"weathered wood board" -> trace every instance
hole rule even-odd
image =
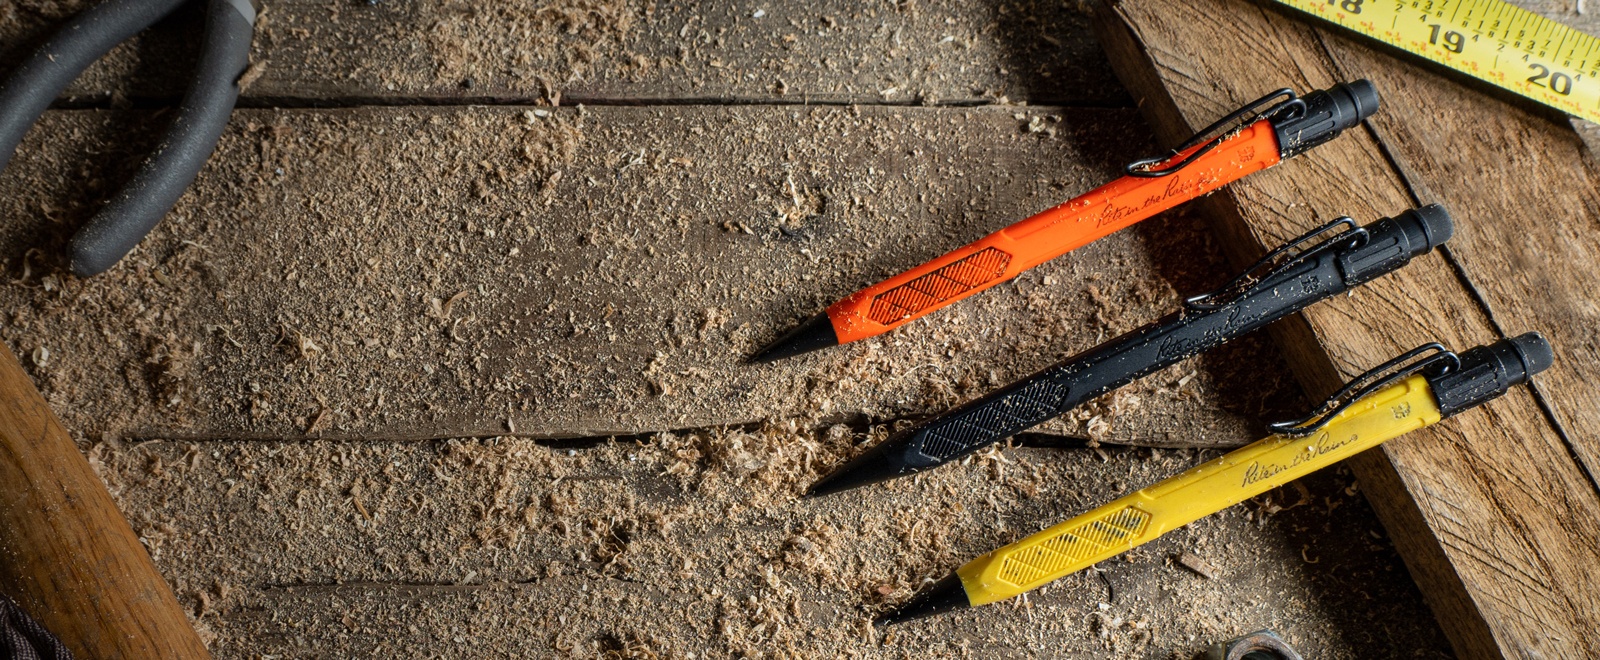
[[[807,438],[793,428],[613,443],[571,452],[516,439],[416,442],[367,441],[94,443],[87,450],[205,632],[217,657],[426,656],[436,648],[449,655],[598,657],[623,646],[660,657],[781,653],[805,657],[1144,657],[1191,656],[1211,642],[1269,625],[1314,658],[1379,657],[1401,638],[1431,659],[1445,643],[1348,475],[1333,471],[1194,525],[1014,603],[928,620],[874,635],[866,619],[963,560],[1126,490],[1174,473],[1215,452],[1120,449],[1104,454],[1024,449],[983,454],[970,462],[844,498],[799,499],[812,467],[850,450],[851,434]],[[1209,579],[1173,561],[1185,551],[1214,564]]]
[[[805,479],[847,453],[859,434],[805,432],[810,424],[925,414],[1151,318],[1226,276],[1189,216],[1165,217],[1091,247],[906,333],[762,372],[735,364],[751,348],[842,293],[1101,182],[1149,144],[1074,3],[506,3],[270,1],[253,58],[263,65],[244,106],[588,102],[587,112],[523,107],[242,111],[200,184],[121,271],[87,282],[61,278],[55,251],[148,147],[163,118],[142,112],[53,112],[0,181],[0,329],[71,426],[87,438],[194,438],[86,446],[221,656],[405,653],[444,647],[493,654],[785,651],[811,655],[1178,654],[1265,624],[1318,657],[1374,657],[1403,638],[1423,651],[1441,646],[1351,489],[1326,480],[1197,525],[1102,573],[1037,594],[1013,611],[967,615],[873,639],[860,629],[865,610],[896,599],[970,555],[1199,459],[1193,453],[1092,455],[1017,449],[874,493],[869,505],[793,502]],[[1541,402],[1559,418],[1584,412],[1541,389],[1389,450],[1389,464],[1363,465],[1362,482],[1411,562],[1462,651],[1508,644],[1480,619],[1518,608],[1578,628],[1590,612],[1579,587],[1596,510],[1572,469],[1541,472],[1536,460],[1560,453],[1562,437],[1535,423]],[[1169,370],[1046,430],[1142,444],[1219,445],[1247,440],[1284,405],[1259,393],[1291,391],[1273,349],[1260,341]],[[1457,252],[1281,330],[1306,381],[1319,389],[1427,336],[1462,346],[1536,326],[1457,296],[1458,310],[1416,294],[1498,265]],[[1211,202],[1259,229],[1222,245],[1274,244],[1329,214],[1388,215],[1439,183],[1399,175],[1368,147],[1289,165],[1297,174]],[[161,104],[178,93],[192,24],[181,18],[122,48],[69,91],[68,105]],[[450,435],[589,436],[778,419],[794,421],[555,452],[524,439],[417,442]],[[15,61],[31,37],[84,2],[0,2],[0,69]],[[1568,528],[1508,531],[1488,553],[1470,543],[1499,521],[1484,508],[1543,499]],[[1311,345],[1305,332],[1374,322],[1372,306],[1414,318],[1416,327],[1385,338],[1336,335],[1346,351]],[[1198,86],[1179,103],[1184,121],[1204,123],[1260,88]],[[1285,81],[1326,83],[1336,68],[1366,66],[1334,48]],[[1174,553],[1199,548],[1228,569],[1214,582],[1175,567]],[[559,618],[572,609],[623,613],[638,626]],[[1599,17],[1551,3],[1520,3],[1572,24]],[[1320,178],[1381,176],[1319,198]],[[1168,53],[1160,62],[1198,76],[1207,58]],[[1262,35],[1288,43],[1312,33],[1283,20]],[[1112,109],[951,106],[1004,100]],[[631,103],[753,104],[757,107],[595,107]],[[1526,571],[1530,587],[1494,585],[1495,571]],[[1425,149],[1395,160],[1428,171],[1439,156]],[[1507,443],[1489,464],[1473,455],[1481,442]],[[1582,653],[1569,639],[1522,647]],[[861,109],[780,106],[861,102]]]
[[[1059,105],[1126,105],[1128,101],[1091,34],[1084,4],[1044,2],[959,3],[927,8],[916,3],[808,3],[793,6],[749,0],[716,3],[540,2],[517,0],[488,8],[453,0],[332,3],[313,0],[268,0],[251,60],[263,66],[244,96],[246,105],[375,102],[389,104],[551,100],[552,92],[586,102],[985,103],[1001,99]],[[150,34],[120,47],[70,88],[65,98],[78,104],[133,98],[173,98],[181,92],[200,25],[193,11],[157,25]],[[8,70],[50,29],[89,4],[88,0],[0,3],[0,70]],[[1578,12],[1575,3],[1558,0],[1521,0],[1513,3],[1590,33],[1600,33],[1600,11]]]
[[[111,274],[86,280],[61,276],[60,245],[120,174],[102,162],[131,163],[126,116],[97,111],[54,111],[0,177],[0,247],[10,276],[0,288],[9,317],[4,330],[71,429],[136,437],[287,438],[592,437],[801,418],[822,422],[914,416],[942,409],[1167,313],[1179,298],[1225,281],[1228,267],[1192,259],[1203,231],[1183,216],[1105,240],[894,335],[767,367],[741,364],[756,347],[841,296],[1114,177],[1121,155],[1148,150],[1130,113],[1124,110],[720,107],[659,109],[616,107],[590,109],[477,108],[242,111],[198,183],[157,231]],[[1269,351],[1257,369],[1239,351],[1180,364],[1046,429],[1135,444],[1217,446],[1249,441],[1263,413],[1258,395],[1227,412],[1205,404],[1219,387],[1242,391],[1286,378]],[[1145,236],[1160,250],[1190,258],[1167,264],[1147,250]]]
[[[1220,112],[1275,87],[1318,88],[1340,79],[1371,77],[1385,95],[1385,106],[1369,127],[1210,199],[1208,206],[1221,233],[1240,246],[1269,245],[1331,216],[1388,214],[1422,201],[1447,203],[1458,217],[1458,234],[1439,256],[1421,261],[1349,299],[1309,310],[1303,320],[1280,329],[1291,362],[1312,391],[1330,391],[1344,379],[1401,350],[1433,338],[1460,348],[1533,329],[1544,331],[1555,346],[1559,363],[1533,386],[1432,430],[1390,443],[1355,462],[1362,483],[1459,654],[1465,657],[1588,657],[1600,652],[1600,584],[1592,570],[1600,561],[1600,499],[1593,476],[1596,446],[1593,382],[1600,369],[1592,338],[1594,271],[1557,265],[1569,259],[1586,264],[1596,248],[1600,177],[1569,126],[1480,94],[1354,42],[1250,3],[1231,0],[1124,0],[1107,8],[1101,31],[1118,69],[1166,140],[1176,142]],[[1223,53],[1214,48],[1220,41],[1238,46]]]
[[[1081,4],[1036,1],[950,4],[825,2],[781,3],[741,0],[701,3],[660,3],[637,0],[574,1],[518,0],[486,4],[464,0],[385,0],[381,2],[328,2],[321,0],[267,1],[251,59],[263,67],[246,94],[246,104],[447,103],[554,100],[558,94],[563,102],[758,101],[770,103],[845,102],[918,104],[991,102],[1000,99],[1072,105],[1126,105],[1128,101],[1091,36],[1088,17]],[[191,62],[199,20],[184,14],[118,50],[71,88],[67,96],[81,103],[109,98],[176,97]],[[48,3],[0,2],[0,70],[7,69],[47,30],[89,2],[66,0]]]

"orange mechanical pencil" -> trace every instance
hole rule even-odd
[[[1029,269],[1093,241],[1327,142],[1375,113],[1380,101],[1375,87],[1364,79],[1298,97],[1291,89],[1281,89],[1251,103],[1206,128],[1166,156],[1138,161],[1126,166],[1126,176],[844,298],[758,352],[751,361],[766,362],[882,334],[943,307],[1011,279]]]

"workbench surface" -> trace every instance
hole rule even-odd
[[[66,275],[61,246],[149,151],[181,82],[196,15],[172,18],[94,67],[41,122],[0,177],[0,331],[89,456],[218,657],[480,656],[671,657],[787,656],[1189,657],[1212,642],[1271,627],[1311,658],[1448,657],[1452,649],[1350,472],[1341,467],[1236,507],[1016,602],[873,632],[868,619],[969,558],[1262,435],[1264,422],[1296,416],[1309,405],[1277,341],[1263,334],[1167,369],[963,464],[840,498],[800,500],[803,487],[901,422],[944,409],[1155,318],[1232,276],[1220,238],[1188,208],[1145,222],[891,335],[772,366],[743,366],[749,352],[841,295],[1115,178],[1123,163],[1163,148],[1091,30],[1090,6],[1070,3],[651,3],[626,0],[318,2],[268,1],[240,109],[199,181],[151,236],[113,271],[86,281]],[[0,0],[0,67],[83,3]],[[1595,34],[1600,19],[1555,4],[1520,3]]]

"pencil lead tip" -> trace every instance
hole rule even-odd
[[[830,473],[811,485],[805,492],[806,498],[818,498],[851,489],[863,484],[854,483],[854,479],[843,477],[850,470],[842,468]]]
[[[747,362],[753,364],[767,363],[820,349],[838,345],[838,339],[830,318],[825,313],[813,316],[798,327],[769,344],[750,357]]]
[[[814,498],[829,495],[888,480],[905,474],[904,460],[897,460],[898,454],[892,451],[900,446],[898,435],[890,438],[846,463],[812,484],[806,492],[806,496]]]
[[[903,605],[879,616],[872,622],[875,627],[882,627],[972,606],[958,575],[952,574],[942,579],[927,590],[915,596]]]

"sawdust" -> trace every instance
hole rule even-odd
[[[1124,105],[1129,102],[1090,35],[1088,15],[1081,3],[1033,2],[959,3],[930,8],[916,3],[828,1],[789,6],[756,0],[678,5],[628,0],[516,0],[488,5],[465,2],[307,2],[283,0],[265,3],[251,62],[268,64],[246,92],[245,104],[271,104],[283,99],[316,104],[419,99],[572,104],[568,100],[735,99],[926,104],[980,101]],[[194,37],[201,28],[198,11],[185,9],[91,68],[65,95],[77,102],[177,98],[192,63]],[[0,67],[16,62],[35,35],[63,21],[87,2],[0,2]]]
[[[1100,242],[898,334],[766,369],[738,365],[753,348],[838,296],[1108,180],[1128,154],[1149,151],[1131,111],[1042,108],[575,108],[574,95],[772,95],[934,104],[945,98],[1119,100],[1078,7],[999,4],[934,10],[918,3],[705,8],[575,0],[550,3],[274,3],[258,36],[256,95],[515,97],[539,107],[241,111],[196,189],[121,267],[89,282],[64,276],[59,248],[151,145],[148,113],[53,112],[0,179],[3,334],[66,421],[219,657],[396,655],[655,657],[1183,657],[1217,639],[1272,626],[1312,657],[1375,657],[1410,639],[1423,657],[1446,646],[1347,473],[1312,477],[1306,490],[1266,496],[1012,603],[875,633],[866,621],[975,555],[1197,462],[1257,435],[1260,422],[1304,408],[1273,347],[1258,336],[1143,379],[1029,435],[937,472],[834,499],[799,499],[808,482],[885,436],[895,422],[956,404],[1153,318],[1227,278],[1215,246],[1190,216],[1174,215]],[[27,33],[77,10],[78,3],[0,3],[0,34]],[[92,95],[156,61],[138,44],[120,50],[76,88]],[[1173,563],[1188,552],[1215,570],[1208,581]]]
[[[0,30],[22,32],[38,32],[45,26],[56,24],[76,14],[93,3],[86,0],[14,0],[0,5]]]
[[[25,353],[44,346],[53,358],[33,372],[72,428],[131,437],[422,438],[475,436],[594,437],[799,419],[808,427],[919,416],[954,405],[1169,312],[1184,293],[1215,287],[1229,270],[1218,261],[1187,260],[1200,275],[1169,274],[1146,246],[1194,254],[1210,244],[1192,218],[1176,217],[1102,241],[892,335],[765,368],[741,364],[758,345],[852,290],[1088,188],[1116,170],[1107,153],[1133,129],[1124,112],[1080,112],[1055,138],[1027,133],[1009,111],[863,108],[765,109],[480,109],[241,112],[207,175],[161,226],[114,272],[86,281],[61,275],[60,245],[117,178],[86,163],[81,150],[113,149],[98,159],[130,164],[137,141],[111,140],[123,121],[99,112],[60,113],[30,141],[0,182],[20,191],[0,203],[10,224],[0,228],[14,280],[0,288],[12,317],[0,332]],[[1288,380],[1281,363],[1255,339],[1216,357],[1180,364],[1084,407],[1041,431],[1120,444],[1212,446],[1244,443],[1258,431],[1264,403],[1241,398],[1224,410],[1208,404],[1221,389],[1271,393]],[[683,165],[684,160],[737,163],[732,170]],[[1236,363],[1271,366],[1242,374]],[[735,219],[752,233],[723,230]]]
[[[69,164],[117,124],[97,113],[60,113],[51,133],[68,138],[43,151],[33,142],[0,180],[10,194],[6,338],[22,353],[48,346],[51,358],[30,368],[58,410],[81,435],[147,546],[208,631],[220,656],[396,653],[447,647],[465,654],[872,655],[1171,652],[1269,624],[1327,657],[1359,657],[1382,642],[1336,627],[1353,609],[1410,629],[1428,620],[1408,582],[1390,579],[1380,606],[1340,607],[1314,588],[1298,543],[1233,512],[1107,566],[1117,596],[1090,573],[1019,602],[874,636],[865,621],[976,554],[1204,458],[1197,451],[993,449],[952,468],[852,496],[812,502],[796,498],[805,484],[886,434],[883,425],[823,421],[841,410],[928,410],[951,404],[1152,318],[1228,275],[1193,218],[1173,216],[1089,247],[903,334],[762,371],[736,365],[784,319],[811,313],[835,293],[920,256],[846,247],[853,237],[896,228],[946,245],[996,216],[1011,217],[1098,177],[1060,153],[1111,123],[1042,138],[1006,113],[964,112],[958,130],[924,113],[845,108],[787,112],[719,109],[669,115],[643,109],[242,113],[212,174],[121,268],[89,281],[63,277],[52,251],[91,206],[68,192],[89,166]],[[1201,438],[1193,420],[1260,420],[1263,407],[1301,408],[1268,344],[1253,340],[1218,356],[1181,364],[1088,406],[1061,427],[1116,440],[1233,444],[1251,439],[1253,422],[1226,422]],[[386,442],[386,429],[534,434],[584,418],[557,413],[598,408],[614,422],[643,400],[643,429],[693,411],[759,410],[768,422],[554,448],[531,438]],[[801,225],[809,241],[784,237],[782,210],[799,189],[837,200]],[[1031,174],[1010,185],[922,155],[965,150],[964,161],[1006,163]],[[1198,587],[1165,563],[1184,548],[1209,555],[1223,576]],[[1394,555],[1378,545],[1356,549],[1344,571],[1399,571]],[[475,372],[498,355],[533,381],[507,391]],[[781,173],[749,182],[673,162],[742,162],[748,171]],[[1376,528],[1368,512],[1310,538],[1360,538]],[[720,134],[713,139],[635,151],[636,136]],[[837,136],[848,133],[878,147],[864,175]],[[794,136],[769,156],[732,131]],[[141,441],[163,424],[204,440]],[[506,414],[505,401],[528,398],[545,417]],[[361,441],[294,441],[309,431],[342,432]],[[998,140],[947,142],[988,123]],[[756,232],[728,234],[716,222],[737,216]],[[835,161],[804,135],[827,135]],[[943,224],[905,227],[915,217],[951,219]],[[50,203],[60,224],[29,211]],[[896,158],[885,137],[913,146]],[[638,293],[680,290],[670,301]]]
[[[416,653],[708,656],[1055,653],[1164,655],[1268,624],[1327,657],[1366,656],[1383,625],[1338,627],[1354,610],[1412,630],[1427,618],[1406,581],[1387,580],[1381,606],[1324,604],[1349,590],[1316,591],[1299,543],[1234,512],[1106,566],[1115,594],[1089,573],[1019,602],[875,636],[865,621],[974,555],[1204,458],[1197,451],[993,449],[946,470],[848,497],[813,502],[796,498],[807,483],[888,432],[871,422],[951,405],[1172,309],[1181,291],[1201,291],[1228,276],[1192,217],[1166,217],[1080,251],[900,334],[761,370],[737,365],[759,343],[842,292],[1103,178],[1115,165],[1081,165],[1123,119],[1081,111],[1053,137],[1028,131],[1009,111],[971,110],[946,120],[933,109],[692,110],[513,109],[241,112],[208,176],[122,267],[87,282],[62,275],[58,246],[94,205],[79,192],[104,193],[116,176],[82,159],[122,160],[119,119],[96,112],[57,113],[0,180],[5,196],[6,338],[23,355],[48,348],[49,359],[27,365],[70,428],[78,429],[139,534],[224,656]],[[1302,408],[1268,343],[1248,340],[1219,355],[1181,364],[1089,405],[1050,429],[1118,442],[1231,445],[1251,439],[1264,408]],[[577,433],[600,419],[641,431],[702,428],[554,449],[536,437],[404,442],[405,437]],[[1223,576],[1198,587],[1165,563],[1184,548],[1208,554]],[[1378,545],[1355,550],[1348,571],[1398,571],[1393,554]],[[1360,538],[1376,527],[1365,513],[1309,538]],[[794,228],[793,199],[805,190],[829,202]],[[707,412],[746,421],[731,427],[708,422]],[[643,135],[683,138],[639,149]],[[353,440],[296,441],[309,433]],[[752,233],[722,230],[734,218]]]
[[[597,61],[604,60],[612,70],[620,63],[610,60],[642,20],[648,20],[653,12],[649,3],[614,0],[563,0],[556,2],[525,0],[488,5],[458,0],[427,4],[423,20],[431,23],[426,33],[427,45],[438,65],[437,77],[441,81],[454,82],[470,90],[477,72],[488,70],[507,73],[520,85],[541,81],[545,75],[561,72],[560,78],[544,82],[564,85],[591,74]],[[519,47],[509,50],[505,45],[514,43]]]
[[[872,633],[869,615],[901,600],[974,555],[1214,454],[1185,450],[1052,451],[1024,449],[982,453],[961,465],[852,496],[819,500],[796,498],[820,466],[887,431],[858,434],[836,428],[813,437],[788,426],[657,437],[568,450],[512,438],[416,443],[95,443],[88,452],[185,603],[216,637],[219,657],[312,653],[422,655],[429,647],[467,654],[561,654],[596,658],[625,651],[669,657],[973,655],[1008,653],[1181,657],[1213,640],[1272,625],[1312,657],[1372,657],[1400,637],[1440,649],[1436,631],[1420,639],[1407,623],[1426,616],[1366,508],[1345,472],[1309,479],[1305,490],[1265,496],[1016,602]],[[1183,552],[1205,555],[1216,568],[1215,580],[1195,576],[1172,563]]]

